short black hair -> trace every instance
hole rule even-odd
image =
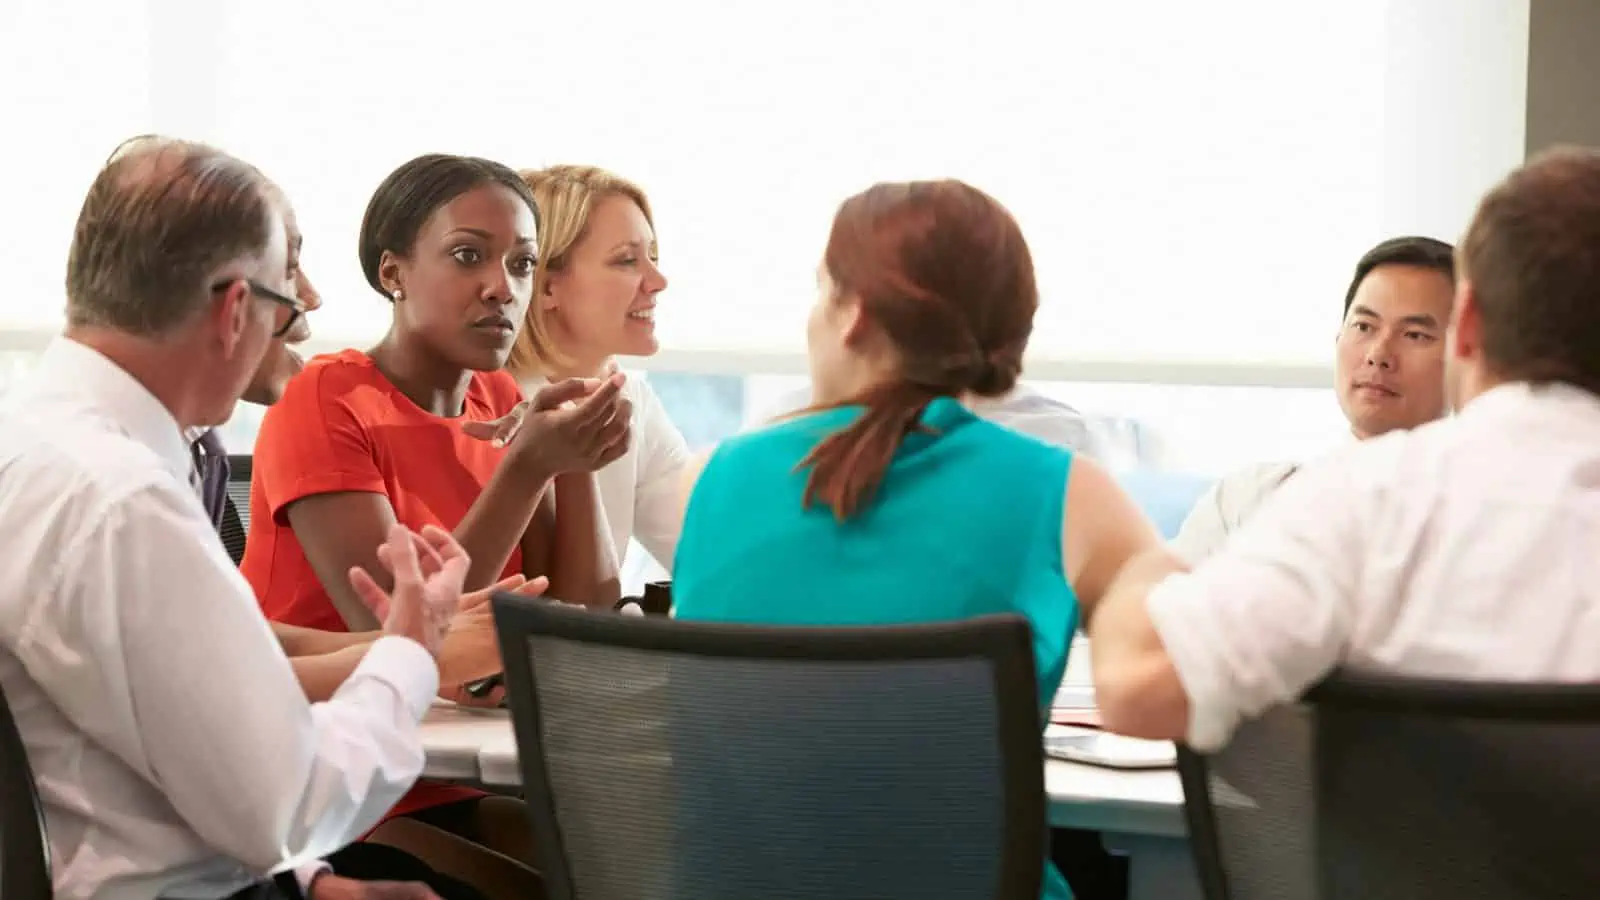
[[[1365,278],[1376,268],[1386,265],[1405,265],[1431,269],[1443,275],[1453,283],[1456,276],[1454,248],[1448,243],[1426,236],[1400,236],[1383,241],[1366,252],[1358,262],[1344,300],[1344,311],[1347,315],[1354,297]]]
[[[361,224],[358,250],[361,267],[369,284],[385,298],[390,299],[381,282],[379,264],[385,250],[403,256],[410,252],[422,227],[434,212],[457,197],[485,184],[498,184],[515,193],[527,203],[538,226],[539,212],[532,192],[516,172],[503,164],[482,158],[444,154],[426,154],[404,163],[383,180],[370,199]]]

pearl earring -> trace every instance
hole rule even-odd
[[[397,288],[392,291],[391,296],[395,302],[399,302],[403,300],[404,296],[403,290]]]

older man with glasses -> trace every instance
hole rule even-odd
[[[435,896],[422,884],[360,882],[331,873],[318,860],[368,830],[414,780],[423,763],[418,724],[438,687],[437,652],[461,601],[466,556],[446,533],[393,530],[386,545],[395,580],[383,636],[365,647],[328,702],[312,705],[257,610],[254,598],[215,540],[195,493],[184,429],[208,429],[225,419],[306,307],[295,298],[283,204],[275,188],[253,167],[207,146],[165,139],[141,139],[114,155],[92,185],[78,219],[67,267],[67,330],[44,353],[34,377],[17,389],[0,431],[0,524],[9,536],[0,552],[0,674],[44,804],[57,898],[278,898],[307,891],[312,900]]]

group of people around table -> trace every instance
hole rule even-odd
[[[813,392],[795,412],[692,455],[647,382],[618,370],[614,358],[651,355],[662,275],[651,207],[640,187],[595,167],[561,166],[519,173],[487,159],[435,154],[405,162],[375,189],[360,227],[358,263],[391,322],[378,344],[303,361],[296,352],[322,299],[298,264],[302,239],[289,197],[253,166],[207,145],[147,136],[121,146],[89,187],[68,252],[66,329],[6,405],[0,445],[0,678],[44,803],[57,895],[64,898],[506,897],[538,893],[533,836],[519,800],[424,780],[419,724],[435,697],[490,706],[502,697],[468,688],[501,670],[487,599],[496,590],[545,595],[607,614],[621,599],[619,560],[634,539],[671,569],[677,618],[772,625],[874,626],[1017,612],[1031,623],[1041,705],[1056,693],[1075,632],[1090,635],[1097,699],[1107,729],[1216,749],[1242,720],[1289,700],[1339,665],[1460,678],[1592,680],[1600,667],[1600,153],[1570,148],[1534,158],[1485,196],[1459,248],[1419,236],[1384,241],[1359,261],[1336,333],[1336,389],[1354,439],[1320,460],[1260,466],[1219,481],[1169,546],[1087,446],[1069,408],[1045,407],[1018,384],[1039,298],[1031,252],[1014,218],[996,199],[958,180],[877,184],[842,202],[828,236],[807,331]],[[227,456],[215,433],[241,398],[269,405],[254,452],[247,543],[238,568],[222,547]],[[1046,897],[1071,895],[1063,875],[1044,860]]]

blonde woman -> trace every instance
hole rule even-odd
[[[541,217],[539,262],[534,276],[534,296],[507,365],[526,394],[553,379],[598,376],[614,366],[616,356],[645,357],[658,351],[654,319],[657,299],[668,283],[659,266],[651,206],[644,192],[633,183],[596,167],[562,165],[519,173],[535,197]],[[593,476],[604,527],[620,561],[633,537],[664,567],[671,568],[682,523],[681,478],[688,456],[687,444],[645,379],[629,378],[624,390],[632,404],[632,440],[627,452]]]

